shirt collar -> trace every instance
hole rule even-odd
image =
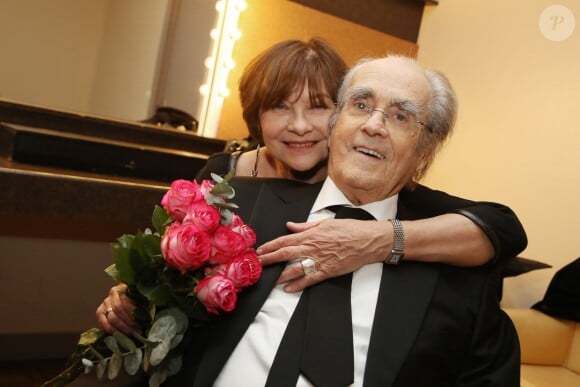
[[[355,207],[337,187],[330,177],[327,176],[311,210],[311,214],[325,210],[327,207],[335,205],[346,205]],[[396,194],[383,200],[369,203],[358,207],[367,211],[379,221],[396,218],[398,194]]]

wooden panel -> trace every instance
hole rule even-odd
[[[318,10],[344,19],[412,42],[417,41],[424,5],[424,1],[420,0],[360,0],[356,1],[348,0],[290,0]]]

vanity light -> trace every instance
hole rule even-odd
[[[201,110],[198,112],[199,122],[198,134],[207,137],[216,137],[218,125],[224,98],[230,94],[227,85],[228,74],[235,65],[232,55],[235,42],[241,37],[241,33],[237,27],[239,15],[247,6],[245,0],[220,0],[216,2],[217,20],[216,27],[210,33],[212,41],[211,55],[205,60],[206,72],[206,80],[199,90],[202,96]]]

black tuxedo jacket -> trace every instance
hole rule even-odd
[[[384,266],[367,361],[364,382],[364,387],[385,386],[442,386],[519,386],[519,345],[514,327],[506,314],[499,309],[497,298],[497,265],[468,269],[436,264],[423,264],[404,261],[400,266]],[[229,357],[269,294],[284,266],[279,264],[264,268],[260,281],[240,294],[236,309],[230,313],[223,313],[204,329],[189,347],[190,351],[184,360],[182,371],[166,381],[168,386],[208,387],[212,385]],[[278,179],[234,178],[231,183],[236,190],[235,203],[239,205],[239,215],[255,229],[258,238],[257,245],[287,233],[285,225],[287,221],[305,221],[322,184],[309,185]],[[413,219],[432,215],[406,207],[403,200],[399,200],[398,219]]]

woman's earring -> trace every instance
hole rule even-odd
[[[251,176],[253,177],[257,177],[258,175],[258,164],[260,148],[260,144],[258,143],[256,150],[256,157],[254,167],[252,171],[251,172]]]

